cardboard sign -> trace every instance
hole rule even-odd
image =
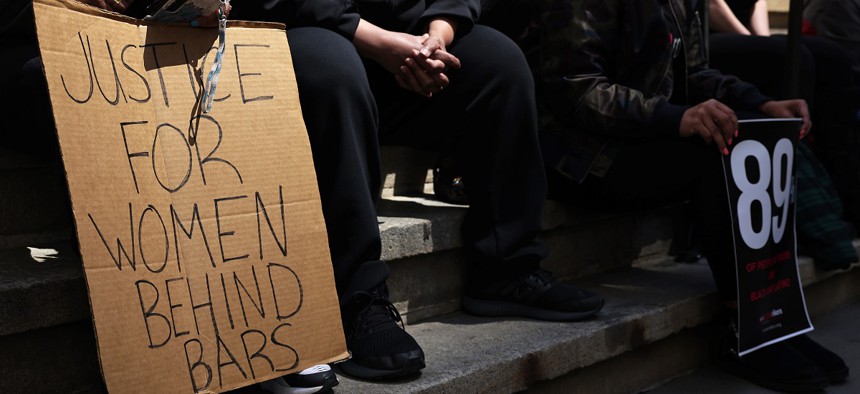
[[[221,392],[290,373],[316,364],[345,359],[346,351],[311,152],[300,108],[287,40],[282,25],[234,24],[227,30],[227,45],[215,105],[209,114],[200,113],[197,103],[201,91],[198,70],[209,70],[217,42],[217,30],[151,25],[72,2],[41,0],[35,3],[36,26],[71,196],[104,379],[110,392]]]
[[[739,133],[730,149],[730,155],[724,157],[723,165],[731,209],[738,287],[738,312],[739,356],[769,345],[812,330],[797,267],[795,224],[794,154],[801,123],[799,119],[760,119],[740,122]]]

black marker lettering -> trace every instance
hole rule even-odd
[[[211,289],[210,287],[208,273],[205,273],[205,278],[208,302],[197,304],[194,303],[194,297],[191,288],[190,282],[191,278],[186,278],[186,281],[191,305],[195,322],[195,326],[197,331],[197,335],[200,336],[200,325],[197,316],[197,309],[208,307],[213,328],[216,336],[220,334],[217,323],[211,296]]]
[[[92,74],[92,66],[85,47],[82,36],[79,31],[78,35],[80,42],[83,54],[84,59],[88,70],[87,75],[89,79],[89,91],[84,99],[79,99],[73,96],[69,91],[67,86],[63,75],[60,76],[65,91],[69,98],[78,103],[82,104],[88,102],[91,98],[93,94],[94,90],[94,84]]]
[[[203,361],[203,347],[201,343],[198,339],[190,339],[184,343],[184,347],[190,379],[194,392],[200,392],[209,387],[212,381],[212,370],[210,366]],[[189,357],[189,344],[193,343],[196,344],[199,355],[194,363],[192,363]],[[200,367],[205,368],[206,377],[203,384],[198,385],[198,381],[195,376],[195,370]]]
[[[283,187],[279,184],[279,205],[280,209],[282,237],[283,237],[283,243],[279,240],[272,223],[265,205],[263,202],[259,192],[255,192],[256,202],[256,215],[257,219],[259,252],[260,260],[264,259],[262,242],[261,213],[267,224],[272,237],[277,245],[283,256],[287,256],[287,242],[285,216],[285,206],[283,194]]]
[[[225,263],[235,260],[241,260],[250,256],[246,254],[238,256],[226,257],[224,247],[223,238],[234,235],[236,231],[222,231],[220,208],[219,209],[221,202],[230,201],[247,198],[247,194],[246,195],[238,196],[214,199],[216,224],[218,233],[219,246],[220,246],[222,262]]]
[[[107,50],[114,75],[115,85],[115,92],[114,99],[109,99],[106,95],[99,80],[93,57],[93,51],[90,45],[89,36],[87,41],[90,57],[90,62],[93,66],[92,69],[93,77],[102,96],[108,103],[115,106],[119,103],[120,92],[121,92],[126,103],[128,99],[125,97],[125,93],[121,85],[118,75],[114,59],[111,51],[109,42],[105,40]]]
[[[276,316],[278,320],[285,320],[297,314],[301,308],[303,301],[303,290],[301,282],[297,274],[290,268],[284,265],[273,263],[269,263],[267,266],[276,312]],[[273,270],[275,268],[288,271],[287,275],[292,277],[296,282],[298,289],[298,303],[295,310],[285,315],[281,314],[277,289],[279,288],[274,285],[273,275]],[[287,278],[282,278],[278,283],[286,283]],[[284,301],[288,300],[293,297],[285,297],[281,300]]]
[[[177,225],[190,241],[192,238],[196,221],[212,266],[214,268],[216,264],[210,248],[203,224],[200,216],[197,203],[194,203],[190,223],[190,230],[182,223],[178,213],[172,204],[170,205],[171,217],[176,254],[177,264],[181,273],[180,250],[180,245],[177,232]]]
[[[261,358],[267,362],[271,371],[275,370],[274,364],[269,357],[262,353],[267,344],[267,339],[265,334],[258,330],[251,329],[246,331],[241,334],[241,338],[251,374],[252,378],[256,379],[256,375],[253,363],[254,358]],[[261,339],[261,342],[255,351],[251,354],[248,349],[248,342],[245,338],[251,334]]]
[[[151,273],[161,273],[166,267],[169,254],[169,240],[166,227],[162,217],[156,208],[152,205],[148,205],[141,214],[138,229],[138,243],[143,264]],[[156,228],[161,230],[164,242],[164,253],[163,260],[160,267],[155,268],[151,267],[146,258],[144,243],[144,223],[148,212],[153,212],[159,220],[160,228]],[[148,231],[147,234],[151,234]]]
[[[204,185],[207,185],[206,175],[204,169],[204,165],[211,162],[215,162],[225,164],[234,170],[237,176],[240,184],[242,184],[243,180],[241,175],[237,168],[230,162],[222,158],[213,156],[220,146],[223,138],[223,131],[219,123],[213,118],[207,115],[200,115],[192,118],[192,122],[202,119],[209,121],[217,127],[218,135],[218,139],[216,144],[206,157],[202,157],[200,153],[199,144],[194,144],[198,159],[198,163]]]
[[[222,371],[223,367],[230,365],[235,365],[244,378],[247,379],[247,374],[230,351],[219,335],[217,338],[217,362],[218,368],[219,386],[223,386],[222,379],[223,374]],[[221,362],[221,357],[224,352],[231,360],[224,363]]]
[[[270,45],[248,44],[234,44],[234,50],[241,95],[243,104],[250,102],[257,101],[272,100],[274,96],[258,96],[250,98],[246,97],[243,80],[243,77],[256,76],[261,76],[261,73],[242,73],[240,65],[239,48],[250,47],[268,48]]]
[[[254,266],[252,264],[251,268],[257,295],[257,300],[256,302],[246,286],[240,280],[236,272],[233,272],[234,283],[242,311],[244,321],[246,328],[249,326],[244,300],[243,299],[247,297],[248,300],[254,307],[262,318],[265,318],[265,312],[262,298],[261,291]],[[240,288],[244,291],[246,297],[243,297]]]
[[[222,290],[227,311],[227,315],[229,320],[231,330],[235,329],[235,326],[230,305],[223,273],[221,273],[220,278],[222,286]]]
[[[170,288],[170,284],[174,282],[179,282],[184,279],[180,277],[178,278],[172,278],[165,281],[165,285],[167,296],[169,309],[171,320],[173,323],[173,333],[176,338],[189,334],[189,331],[185,331],[177,332],[178,328],[178,324],[175,317],[174,310],[179,308],[183,306],[183,304],[174,304],[172,300]]]
[[[277,346],[285,348],[292,352],[295,358],[295,360],[293,364],[286,368],[279,369],[275,369],[275,371],[280,372],[285,372],[297,367],[300,361],[300,357],[296,350],[292,347],[286,344],[285,341],[279,340],[277,337],[279,332],[280,332],[287,327],[291,327],[291,323],[283,323],[274,329],[271,335],[271,342]]]
[[[170,45],[176,45],[176,42],[167,42],[163,43],[159,43],[145,44],[140,47],[145,48],[151,48],[154,62],[159,78],[163,97],[164,102],[166,107],[169,107],[169,102],[168,95],[165,82],[158,58],[157,53],[157,47],[161,46]]]
[[[136,271],[135,246],[132,215],[132,204],[129,202],[129,226],[131,245],[131,258],[119,238],[116,238],[117,248],[117,253],[115,256],[91,214],[87,214],[90,220],[109,254],[119,271],[122,271],[122,255],[127,260],[133,271]]]
[[[170,340],[171,328],[170,321],[163,315],[154,311],[158,303],[159,297],[158,289],[151,282],[144,280],[139,280],[135,282],[139,299],[142,314],[149,340],[149,348],[157,348],[165,345]],[[153,330],[149,320],[154,317],[159,318],[166,326],[166,334],[161,342],[155,343],[153,340]],[[144,307],[144,298],[141,285],[146,285],[154,291],[154,299],[149,307]]]
[[[139,194],[140,192],[133,165],[132,164],[132,158],[139,157],[148,157],[150,153],[143,151],[133,153],[129,151],[128,141],[126,131],[126,126],[133,125],[140,125],[147,124],[147,121],[138,121],[136,122],[124,122],[120,123],[121,131],[123,138],[125,148],[128,159],[130,171],[134,182],[136,192]]]
[[[124,47],[121,52],[121,61],[124,67],[139,77],[144,86],[146,90],[146,97],[142,99],[138,99],[130,95],[129,93],[128,97],[133,100],[140,103],[144,103],[148,102],[151,98],[151,90],[147,80],[144,76],[134,69],[126,62],[125,57],[126,50],[133,48],[137,48],[137,46],[129,44]]]
[[[183,187],[186,184],[190,177],[192,168],[192,154],[190,146],[182,131],[176,127],[168,123],[163,123],[156,128],[155,135],[153,139],[152,152],[151,159],[153,172],[157,181],[162,187],[164,189],[172,193],[177,191]],[[165,160],[158,160],[156,155],[158,146],[164,146],[164,143],[159,144],[159,137],[161,134],[161,130],[165,128],[175,131],[179,136],[182,141],[182,145],[186,150],[188,158],[186,168],[186,172],[179,184],[174,187],[167,185],[160,177],[156,168],[157,162],[166,163]],[[164,172],[168,172],[168,169],[165,164]]]

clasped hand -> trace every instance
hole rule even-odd
[[[396,82],[401,88],[412,91],[427,97],[439,92],[451,83],[447,73],[451,69],[457,69],[461,67],[460,60],[446,50],[444,41],[440,38],[430,34],[419,36],[396,32],[389,32],[389,49],[386,56],[377,60],[385,69],[393,74]]]

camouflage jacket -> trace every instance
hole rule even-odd
[[[549,150],[544,153],[550,164],[580,182],[589,172],[601,176],[612,161],[614,146],[639,140],[677,135],[682,115],[689,106],[714,98],[736,109],[754,111],[768,98],[751,85],[708,67],[705,28],[702,21],[707,20],[705,0],[683,0],[541,0],[540,19],[540,63],[537,67],[538,97],[542,112],[541,129],[549,132]],[[677,72],[684,73],[683,78],[674,76]]]

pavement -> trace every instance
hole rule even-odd
[[[851,375],[846,383],[829,387],[820,393],[837,394],[860,393],[860,328],[860,301],[813,318],[814,331],[809,334],[813,339],[842,356],[851,371]],[[651,394],[686,394],[690,393],[707,394],[723,394],[727,393],[742,394],[767,394],[776,392],[755,385],[747,381],[721,371],[712,365],[675,379],[653,389],[645,391]]]

